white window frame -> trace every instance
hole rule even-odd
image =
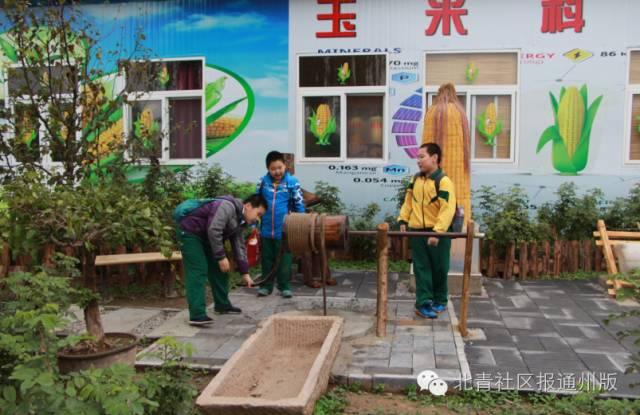
[[[520,57],[521,51],[517,49],[503,49],[499,50],[452,50],[422,51],[422,68],[423,75],[427,70],[427,55],[444,54],[494,54],[498,53],[511,54],[516,54],[517,69],[516,74],[516,84],[496,85],[455,85],[457,94],[464,94],[466,98],[466,113],[469,119],[470,141],[470,153],[472,166],[510,166],[517,167],[519,161],[518,154],[519,147],[517,143],[519,136],[518,132],[520,104],[519,100],[520,80]],[[471,95],[510,95],[512,99],[510,131],[510,158],[497,159],[475,158],[475,140],[476,120],[470,118],[471,112]],[[435,94],[441,85],[427,85],[425,76],[423,99],[423,115],[431,104],[427,99],[428,94]],[[493,154],[497,154],[497,147],[494,147]]]
[[[623,134],[623,155],[624,165],[636,167],[640,165],[640,160],[635,160],[631,159],[631,130],[633,123],[632,111],[633,105],[633,95],[640,95],[640,84],[631,84],[630,76],[631,62],[631,53],[634,52],[640,53],[640,48],[629,48],[627,51],[627,61],[625,97],[624,133]]]
[[[2,74],[4,79],[5,108],[10,110],[11,116],[15,116],[15,105],[33,105],[30,95],[23,95],[11,97],[9,89],[9,69],[23,68],[21,62],[7,66]],[[40,164],[47,169],[62,169],[64,162],[52,161],[51,152],[43,153],[41,149],[40,154]],[[46,139],[47,131],[43,123],[38,120],[38,125],[39,145],[41,146],[46,144],[50,146]],[[67,100],[70,104],[74,96],[71,92],[66,94],[55,94],[56,99],[63,101]],[[45,118],[49,112],[45,105],[40,107],[38,110]],[[10,165],[19,165],[22,163],[10,155],[9,162]],[[63,66],[72,66],[76,64],[75,59],[68,62],[63,62]],[[15,131],[11,131],[6,138],[15,139]],[[82,107],[76,108],[76,114],[79,118],[82,113]],[[76,141],[80,140],[81,136],[81,132],[76,130]],[[80,90],[80,83],[75,87]],[[6,165],[3,159],[1,164]]]
[[[191,90],[155,91],[147,92],[132,92],[124,105],[123,111],[124,139],[126,143],[130,138],[130,133],[132,126],[132,102],[138,102],[153,101],[157,100],[161,101],[161,132],[162,136],[160,164],[165,165],[192,165],[206,160],[206,131],[205,96],[204,91],[206,86],[205,81],[205,57],[181,57],[179,58],[170,58],[150,59],[145,61],[139,60],[133,60],[130,62],[158,62],[189,61],[200,60],[202,65],[202,88]],[[170,119],[169,102],[170,99],[188,99],[191,98],[200,98],[201,102],[201,158],[179,159],[170,159],[170,135],[171,129],[169,123]],[[139,161],[143,164],[150,164],[150,159],[141,158]],[[126,89],[126,74],[124,70],[121,75],[123,79],[123,84]],[[128,151],[125,151],[125,158],[129,159],[130,155]]]
[[[387,163],[389,158],[389,112],[388,108],[389,102],[388,88],[390,76],[388,65],[388,53],[355,53],[351,54],[296,54],[296,134],[296,158],[300,164],[325,164],[330,163],[375,165]],[[355,56],[371,56],[374,55],[385,56],[385,84],[378,86],[348,86],[326,87],[300,87],[300,59],[304,57]],[[383,120],[382,158],[349,158],[347,154],[348,146],[347,139],[348,135],[347,114],[347,97],[353,95],[369,95],[382,96],[383,102],[382,116]],[[304,98],[317,96],[332,97],[340,97],[340,157],[305,157],[305,134],[306,120],[304,116]]]

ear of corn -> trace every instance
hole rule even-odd
[[[552,152],[552,160],[554,168],[561,173],[574,175],[583,170],[587,165],[591,130],[593,122],[602,99],[602,95],[595,99],[588,108],[588,94],[586,85],[583,85],[578,91],[577,87],[561,88],[559,101],[550,93],[555,123],[544,131],[540,137],[537,149],[538,153],[549,141],[553,141]]]
[[[560,101],[558,111],[558,124],[560,136],[564,142],[569,158],[573,157],[582,135],[582,131],[584,126],[585,114],[585,106],[581,95],[576,87],[569,87]]]
[[[477,67],[476,67],[475,63],[471,62],[472,63],[469,63],[466,69],[465,74],[466,78],[469,83],[473,83],[476,79],[478,75],[479,72]]]
[[[336,131],[337,127],[335,118],[331,114],[330,107],[326,104],[320,104],[315,112],[308,118],[309,126],[309,130],[318,140],[316,144],[321,145],[330,145],[329,139],[330,135]]]
[[[242,122],[242,118],[234,117],[222,117],[212,123],[208,124],[206,130],[207,138],[222,138],[231,136],[236,130]]]
[[[499,135],[502,131],[502,122],[497,117],[497,110],[495,104],[491,101],[487,106],[484,112],[478,116],[476,127],[479,133],[486,138],[485,144],[493,146],[495,145],[495,137]]]
[[[344,62],[338,69],[338,80],[340,84],[341,85],[345,85],[347,80],[351,77],[351,72],[349,68],[348,62]]]

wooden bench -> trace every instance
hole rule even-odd
[[[125,254],[120,254],[100,255],[96,256],[95,263],[95,267],[109,266],[129,265],[151,263],[181,261],[182,256],[180,251],[173,251],[171,257],[168,258],[160,252],[129,253]],[[175,271],[170,270],[167,276],[163,281],[163,293],[166,298],[173,298],[177,297],[175,286],[176,275]]]
[[[640,243],[640,232],[628,231],[613,231],[607,230],[604,220],[598,220],[597,225],[598,230],[593,232],[596,241],[596,245],[602,247],[608,273],[612,278],[607,279],[608,293],[612,298],[616,298],[616,291],[620,289],[633,287],[628,282],[615,277],[618,273],[618,266],[616,262],[616,257],[612,246],[631,243]]]

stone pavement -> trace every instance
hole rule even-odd
[[[640,318],[634,317],[613,321],[608,325],[603,322],[610,315],[638,308],[637,303],[625,304],[607,298],[602,287],[595,281],[511,281],[484,279],[483,283],[487,295],[483,297],[472,297],[469,308],[468,325],[472,335],[466,340],[465,350],[475,385],[481,382],[485,387],[490,384],[493,388],[544,390],[559,389],[572,390],[580,379],[601,385],[610,395],[624,397],[640,397],[640,386],[631,389],[630,384],[640,382],[640,374],[625,375],[624,371],[631,362],[632,355],[640,351],[633,338],[619,340],[616,335],[619,331],[640,327]],[[459,299],[454,299],[455,307],[459,308]]]
[[[510,281],[483,279],[484,295],[471,297],[468,322],[471,335],[464,342],[456,330],[459,298],[453,298],[447,311],[436,320],[425,320],[415,316],[407,275],[390,274],[389,288],[388,335],[384,338],[375,338],[376,278],[374,272],[343,271],[334,273],[339,285],[327,288],[329,314],[342,315],[346,320],[345,336],[332,373],[334,381],[339,383],[360,382],[367,388],[384,383],[386,390],[401,389],[414,382],[418,373],[426,369],[432,369],[452,387],[462,379],[471,379],[476,388],[520,389],[571,393],[582,378],[601,383],[613,397],[640,397],[640,388],[630,388],[629,383],[640,382],[640,374],[623,374],[633,355],[640,351],[631,338],[618,340],[616,332],[640,326],[640,319],[635,317],[604,324],[603,320],[611,314],[639,308],[637,304],[624,304],[607,298],[602,287],[591,281]],[[298,279],[292,285],[295,296],[291,299],[283,299],[275,293],[267,298],[256,298],[254,289],[240,288],[231,293],[232,302],[243,309],[242,315],[213,315],[215,322],[207,327],[198,328],[187,325],[187,311],[138,308],[105,309],[103,321],[110,330],[130,331],[153,339],[169,335],[196,347],[189,361],[192,366],[218,370],[255,329],[260,321],[276,313],[297,313],[320,314],[322,309],[322,290],[304,287]],[[155,365],[161,362],[140,356],[138,365]]]
[[[374,272],[333,272],[339,285],[327,288],[329,314],[344,316],[346,323],[342,346],[332,373],[334,381],[338,383],[358,382],[368,389],[377,384],[385,384],[385,390],[400,390],[411,384],[415,384],[417,375],[423,370],[429,369],[434,370],[446,381],[458,381],[469,373],[463,351],[464,347],[461,337],[452,327],[456,322],[453,310],[443,313],[437,321],[425,320],[414,315],[412,294],[407,291],[406,276],[402,281],[398,274],[391,273],[389,283],[388,335],[384,338],[375,338],[376,278]],[[191,343],[196,350],[189,360],[192,364],[217,370],[233,354],[254,330],[259,321],[276,313],[319,314],[322,309],[322,290],[305,287],[300,281],[293,281],[293,299],[284,299],[275,293],[267,298],[257,298],[253,289],[240,288],[231,294],[232,303],[244,310],[242,315],[213,315],[214,323],[207,327],[192,327],[187,325],[188,311],[183,310],[146,335],[150,337],[175,336],[179,341]],[[160,363],[145,357],[138,360],[138,365],[151,365]]]

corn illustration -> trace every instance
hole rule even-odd
[[[497,109],[495,103],[491,102],[487,106],[485,110],[477,119],[477,123],[476,127],[479,133],[486,138],[485,145],[495,146],[495,137],[499,135],[502,131],[502,122],[497,117]]]
[[[242,118],[236,117],[223,117],[216,120],[212,123],[208,124],[206,130],[207,138],[222,138],[231,136],[236,130],[242,122]]]
[[[338,80],[340,84],[341,85],[345,85],[351,75],[351,71],[350,71],[348,62],[344,62],[338,69]]]
[[[559,107],[557,112],[559,132],[562,139],[565,145],[569,158],[572,158],[576,151],[578,143],[581,138],[584,125],[585,111],[585,103],[576,87],[569,87],[560,101]]]
[[[101,133],[98,137],[97,145],[92,147],[90,151],[93,156],[102,158],[112,152],[123,143],[123,122],[121,118],[120,120],[114,123],[106,130]]]
[[[318,140],[315,144],[327,146],[331,144],[329,141],[330,136],[336,131],[336,119],[331,115],[331,111],[329,105],[321,103],[308,119],[309,123],[309,130]]]
[[[479,71],[474,62],[472,62],[468,64],[465,72],[465,76],[467,80],[469,83],[473,83],[476,79],[478,75]]]
[[[159,74],[158,75],[158,80],[162,86],[164,86],[169,82],[170,78],[170,76],[166,65],[162,65],[162,67]]]
[[[160,130],[158,122],[154,120],[154,116],[152,110],[149,108],[145,108],[140,114],[137,121],[134,124],[134,135],[141,140],[144,148],[147,149],[151,149],[154,144],[153,142],[156,135]]]
[[[554,168],[562,174],[574,175],[583,170],[587,165],[591,130],[597,111],[602,100],[602,95],[595,99],[589,107],[588,102],[588,92],[585,84],[579,90],[577,87],[561,88],[559,102],[551,92],[550,95],[555,121],[554,125],[548,127],[541,135],[537,148],[538,153],[550,140],[552,143],[552,160]]]

